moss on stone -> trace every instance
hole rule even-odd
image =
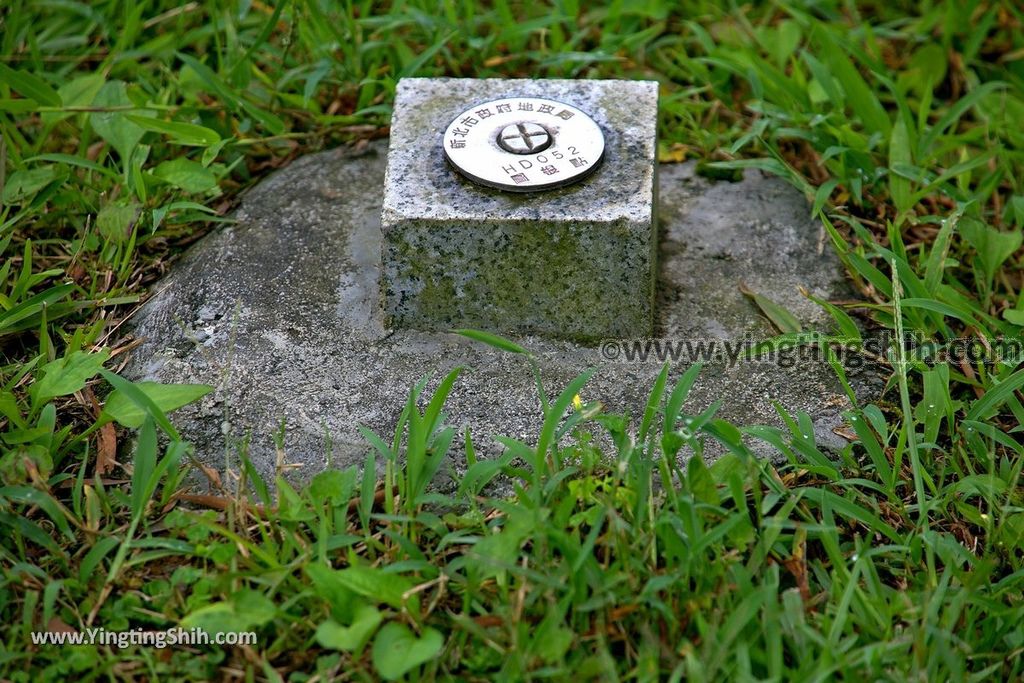
[[[387,275],[404,290],[419,290],[407,302],[390,305],[399,324],[428,329],[466,325],[544,333],[575,339],[650,333],[651,303],[649,246],[645,235],[624,221],[601,225],[581,225],[540,220],[533,224],[475,226],[420,223],[391,232],[387,252],[392,260]]]

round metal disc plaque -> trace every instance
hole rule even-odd
[[[603,159],[604,137],[600,128],[590,116],[574,106],[544,98],[528,97],[510,97],[478,104],[458,115],[446,129],[443,142],[445,157],[458,172],[478,184],[506,191],[529,192],[561,187],[579,181],[594,171]]]

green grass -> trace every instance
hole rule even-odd
[[[0,675],[12,680],[225,678],[285,680],[474,678],[1011,680],[1024,678],[1024,513],[1021,482],[1024,371],[1017,359],[933,363],[928,358],[966,337],[984,346],[1019,338],[1024,318],[1020,265],[1024,204],[1024,12],[1012,2],[783,2],[724,8],[712,2],[507,3],[200,2],[178,9],[174,3],[7,0],[0,12],[0,205],[1,475],[0,500]],[[805,191],[860,295],[856,302],[821,302],[836,321],[832,330],[793,332],[776,342],[858,346],[862,328],[926,341],[912,353],[896,343],[878,359],[891,375],[884,395],[847,413],[849,445],[837,461],[818,449],[808,416],[782,414],[784,428],[737,426],[686,410],[686,393],[700,368],[665,368],[643,415],[613,415],[586,401],[586,373],[566,387],[538,384],[545,426],[528,444],[507,439],[499,460],[475,460],[472,436],[445,425],[443,403],[456,377],[428,378],[414,389],[393,435],[367,435],[370,463],[384,466],[324,473],[302,490],[258,480],[241,453],[223,493],[190,508],[178,497],[191,454],[164,414],[200,396],[204,388],[133,385],[114,374],[128,348],[117,326],[181,250],[226,216],[240,190],[303,152],[385,135],[395,82],[410,75],[655,78],[662,83],[661,154],[665,160],[699,159],[703,173],[728,176],[745,167],[780,175]],[[29,632],[49,628],[164,629],[175,625],[256,631],[257,646],[153,649],[33,646]],[[457,440],[464,443],[469,467],[455,494],[441,496],[427,486]],[[744,439],[772,444],[787,463],[776,467],[752,456]],[[498,500],[482,492],[499,473],[516,481],[514,496]],[[711,441],[729,453],[708,467],[699,456]],[[528,351],[484,335],[466,333],[513,354]],[[786,314],[762,300],[767,317],[785,322]],[[611,453],[594,446],[599,433],[611,436]]]

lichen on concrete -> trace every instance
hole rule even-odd
[[[425,225],[414,222],[396,228],[390,241],[385,244],[384,289],[405,312],[404,323],[416,329],[442,331],[468,327],[501,332],[513,327],[521,332],[547,334],[557,328],[560,338],[589,339],[652,333],[651,284],[638,291],[636,285],[652,267],[646,256],[649,240],[622,230],[611,240],[606,234],[617,226],[612,222],[605,233],[595,236],[592,225],[571,225],[540,221],[529,226],[495,225],[482,232],[464,224]],[[391,290],[395,282],[401,282],[401,290]]]

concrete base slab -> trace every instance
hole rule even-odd
[[[540,409],[527,360],[451,334],[385,330],[380,302],[381,211],[386,145],[377,142],[357,154],[338,149],[302,158],[249,191],[236,217],[237,222],[205,238],[190,251],[132,320],[132,333],[146,341],[134,351],[127,373],[132,379],[212,384],[217,389],[198,403],[177,411],[171,417],[205,463],[222,468],[225,453],[248,433],[250,454],[260,472],[272,477],[276,458],[274,435],[282,432],[286,461],[301,464],[295,479],[306,480],[326,467],[363,463],[370,448],[359,432],[360,425],[389,435],[412,387],[425,374],[434,373],[429,392],[452,367],[465,366],[446,407],[449,424],[471,429],[483,457],[501,451],[493,436],[506,435],[532,443],[540,431]],[[740,290],[741,284],[783,305],[807,324],[825,326],[824,313],[797,291],[801,285],[820,297],[835,297],[845,291],[842,273],[803,197],[782,181],[749,171],[741,183],[715,183],[696,176],[692,163],[660,167],[660,240],[657,335],[671,342],[760,339],[773,335],[770,325]],[[739,425],[781,424],[772,403],[810,414],[819,444],[838,449],[846,442],[834,432],[849,404],[827,364],[807,360],[790,367],[769,363],[707,363],[684,409],[695,414],[721,399],[720,416]],[[608,345],[584,345],[535,337],[514,340],[536,353],[549,394],[556,394],[579,373],[592,366],[597,371],[582,393],[585,400],[600,400],[609,411],[640,415],[662,364],[656,359],[627,361],[622,350],[613,360]],[[867,370],[853,384],[866,391],[877,381]],[[672,367],[673,380],[691,363],[682,359]],[[451,465],[458,471],[464,464],[457,453]],[[751,443],[767,455],[766,444]]]

